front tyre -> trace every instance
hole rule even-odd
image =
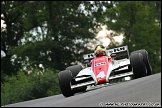
[[[143,57],[141,53],[131,53],[130,58],[130,63],[133,69],[134,78],[138,78],[143,77],[147,75],[147,72],[145,64],[143,60]]]
[[[76,77],[77,75],[83,68],[81,65],[73,65],[75,66],[70,66],[65,69],[68,70],[72,73],[72,77]],[[87,87],[88,86],[86,86],[77,88],[74,89],[75,93],[82,92],[86,91]],[[75,80],[73,80],[73,84],[75,84]]]
[[[71,89],[71,85],[72,77],[71,72],[69,70],[65,70],[58,73],[59,84],[62,94],[66,97],[73,96],[74,94],[74,90]]]
[[[70,66],[66,68],[66,70],[70,70],[72,74],[73,78],[74,77],[78,76],[76,75],[84,68],[80,65],[73,65],[75,66]]]
[[[148,56],[148,52],[144,49],[140,49],[142,50],[133,51],[132,53],[141,53],[143,57],[145,65],[146,65],[147,71],[147,75],[151,75],[152,74],[152,70],[149,60]]]

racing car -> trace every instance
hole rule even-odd
[[[129,54],[128,46],[122,46],[120,47],[115,48],[107,50],[106,51],[106,56],[97,57],[96,58],[94,53],[86,54],[83,55],[83,59],[86,65],[87,63],[91,64],[84,67],[80,65],[76,65],[67,67],[65,70],[61,71],[58,73],[58,77],[60,89],[63,95],[63,96],[67,97],[72,96],[76,93],[86,91],[87,87],[88,86],[92,86],[92,85],[96,86],[102,84],[109,83],[111,80],[126,77],[131,75],[134,79],[146,76],[151,75],[152,71],[151,65],[150,65],[148,57],[148,52],[144,49],[134,51]],[[124,56],[124,58],[120,59],[115,59],[118,58]]]

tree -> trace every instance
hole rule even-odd
[[[123,45],[128,45],[129,49],[130,52],[140,49],[145,49],[148,51],[149,57],[153,70],[154,73],[160,72],[161,70],[161,44],[161,12],[161,2],[153,1],[147,1],[149,2],[141,1],[122,1],[120,2],[114,2],[112,8],[107,10],[104,14],[104,16],[109,20],[104,21],[108,26],[109,28],[117,32],[118,33],[123,33],[124,35]]]
[[[22,17],[23,13],[23,7],[25,7],[25,2],[21,1],[22,2],[6,1],[1,1],[1,20],[4,20],[6,25],[6,28],[2,28],[1,31],[1,47],[4,52],[5,52],[6,55],[7,56],[2,59],[1,60],[1,73],[4,72],[7,74],[11,74],[13,71],[17,71],[17,67],[21,66],[20,65],[18,62],[14,67],[11,60],[12,54],[9,53],[9,50],[10,48],[18,46],[18,42],[24,35],[24,31],[23,22],[22,22],[24,18]]]
[[[18,70],[24,67],[28,71],[32,68],[37,67],[41,64],[43,64],[44,68],[48,68],[53,70],[57,69],[61,70],[70,65],[76,64],[77,62],[82,60],[82,54],[91,51],[87,47],[89,42],[93,42],[93,38],[95,37],[94,27],[96,24],[96,18],[93,16],[95,12],[96,14],[98,9],[93,10],[94,5],[101,3],[99,2],[93,3],[89,1],[56,1],[26,1],[22,2],[14,1],[2,1],[1,4],[2,8],[1,15],[5,15],[1,17],[5,22],[7,26],[5,32],[1,31],[2,33],[1,38],[3,41],[1,42],[5,52],[7,56],[1,61],[3,65],[1,70],[5,73],[9,75],[13,73],[17,73]]]

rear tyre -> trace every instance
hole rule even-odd
[[[141,53],[131,53],[130,56],[130,63],[133,70],[134,78],[138,78],[143,77],[147,75],[147,72],[145,64],[143,60],[143,57]]]
[[[138,50],[131,53],[141,53],[143,56],[144,62],[146,66],[147,70],[147,75],[151,75],[152,73],[152,68],[150,64],[148,56],[148,52],[144,49],[140,50]]]
[[[65,70],[58,73],[59,84],[62,94],[66,97],[73,96],[75,92],[73,92],[75,91],[71,89],[71,85],[72,77],[71,72],[69,70]]]
[[[72,74],[73,78],[74,77],[78,76],[76,75],[84,68],[80,65],[73,65],[75,66],[70,66],[66,68],[66,70],[70,70]]]

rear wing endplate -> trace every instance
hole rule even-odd
[[[112,54],[116,54],[116,57],[125,56],[123,55],[128,55],[129,56],[128,46],[123,46],[115,48],[107,50],[106,49],[106,54],[111,53]],[[94,58],[95,57],[94,53],[89,53],[91,54],[87,54],[83,55],[83,59],[86,60],[90,60]]]

